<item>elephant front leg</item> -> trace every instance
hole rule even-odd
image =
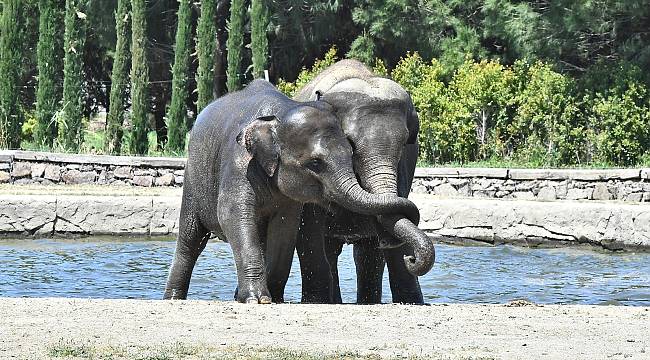
[[[325,251],[324,238],[324,227],[323,220],[328,215],[318,209],[314,205],[306,204],[303,209],[301,225],[297,237],[296,249],[298,254],[300,264],[302,283],[302,295],[301,302],[306,303],[332,303],[331,289],[332,287],[332,277],[330,272],[330,268]]]
[[[238,302],[267,304],[271,304],[271,296],[267,286],[266,271],[258,230],[256,224],[256,218],[248,211],[228,211],[232,213],[226,216],[220,215],[220,222],[225,236],[230,243],[235,261],[238,281],[238,285],[235,297]]]
[[[267,274],[267,283],[273,302],[280,303],[284,302],[284,291],[290,272],[296,245],[296,240],[298,231],[300,224],[300,215],[301,207],[297,205],[295,206],[287,206],[281,211],[277,213],[270,219],[267,230],[265,255]]]
[[[413,252],[408,245],[392,249],[384,249],[383,252],[387,263],[389,274],[389,278],[392,296],[392,300],[394,303],[417,304],[424,304],[423,296],[419,282],[418,277],[410,273],[407,269],[404,262],[404,256],[412,256]]]

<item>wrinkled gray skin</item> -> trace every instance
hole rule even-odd
[[[371,214],[407,213],[416,222],[419,216],[418,208],[410,201],[391,195],[375,195],[364,191],[357,182],[352,167],[352,149],[329,105],[322,102],[299,103],[287,98],[266,81],[253,81],[246,89],[220,98],[201,112],[192,130],[186,168],[177,244],[164,295],[164,299],[183,299],[187,297],[191,274],[197,258],[206,245],[211,232],[230,243],[236,263],[238,282],[237,300],[246,303],[259,303],[282,302],[285,283],[288,277],[303,203],[312,203],[327,207],[330,201],[356,212]]]
[[[357,273],[357,303],[380,303],[384,260],[388,267],[393,302],[408,303],[424,303],[417,277],[429,271],[436,259],[433,245],[426,235],[404,216],[379,216],[375,218],[364,216],[339,208],[325,209],[316,205],[305,205],[302,217],[303,224],[297,244],[301,267],[303,293],[302,302],[340,303],[341,299],[338,281],[337,260],[344,242],[354,243],[354,256]],[[393,81],[376,76],[363,64],[354,60],[343,60],[331,66],[313,80],[296,96],[296,100],[305,101],[319,99],[332,105],[338,118],[342,121],[343,130],[354,148],[353,162],[354,170],[363,188],[375,194],[409,196],[418,154],[417,134],[419,129],[419,122],[410,97],[404,89]],[[400,246],[405,239],[407,246]]]

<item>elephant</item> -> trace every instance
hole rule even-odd
[[[197,259],[211,236],[215,235],[230,244],[235,261],[238,286],[235,297],[238,302],[261,304],[283,301],[284,289],[291,267],[303,204],[310,203],[326,206],[332,202],[351,211],[372,215],[407,214],[409,218],[418,221],[420,211],[409,200],[389,194],[372,194],[363,190],[355,177],[352,166],[352,149],[330,105],[321,101],[300,103],[290,99],[265,80],[255,80],[244,89],[219,98],[201,111],[190,135],[179,223],[179,233],[163,299],[186,299],[192,271]]]
[[[380,303],[385,260],[388,267],[393,302],[420,304],[424,301],[417,277],[429,271],[435,260],[435,250],[433,244],[424,233],[402,216],[364,216],[339,207],[334,207],[327,210],[317,204],[306,204],[303,210],[301,227],[297,244],[302,276],[302,302],[341,303],[337,264],[343,243],[353,243],[357,277],[357,303]],[[419,121],[410,96],[401,86],[391,80],[377,76],[358,60],[341,60],[327,68],[306,85],[293,99],[300,101],[320,100],[330,104],[341,121],[343,130],[353,147],[353,162],[354,170],[363,188],[373,193],[408,197],[417,161]],[[392,228],[397,223],[402,224],[404,232],[397,239]],[[400,246],[405,238],[408,246]]]

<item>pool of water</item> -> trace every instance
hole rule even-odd
[[[575,249],[530,249],[510,246],[472,247],[437,245],[436,263],[432,271],[419,279],[426,301],[430,303],[505,303],[519,298],[542,304],[610,304],[650,306],[650,253],[607,253]],[[20,240],[0,239],[0,297],[55,297],[161,299],[175,245],[173,241],[154,240],[89,238],[68,240],[64,239]],[[231,300],[236,286],[235,268],[229,244],[215,241],[208,244],[195,267],[190,288],[189,298]],[[356,284],[351,246],[345,246],[339,262],[343,302],[354,302],[356,298]],[[301,282],[296,256],[284,299],[293,302],[299,302]],[[390,291],[386,272],[384,279],[383,302],[390,302]]]

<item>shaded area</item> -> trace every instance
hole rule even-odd
[[[650,254],[596,252],[576,249],[531,249],[509,246],[483,247],[468,247],[437,245],[437,261],[432,271],[420,278],[425,300],[432,303],[505,303],[519,298],[542,304],[609,304],[643,306],[650,306]],[[136,240],[121,238],[90,238],[84,239],[0,240],[0,297],[50,297],[161,299],[175,243],[167,240]],[[231,300],[236,286],[235,268],[229,244],[214,241],[208,244],[194,269],[189,298]],[[351,246],[345,246],[339,264],[343,302],[353,302],[356,297],[355,278]],[[296,257],[286,291],[286,301],[295,302],[300,300],[300,276]],[[387,274],[385,275],[383,302],[390,302]]]

